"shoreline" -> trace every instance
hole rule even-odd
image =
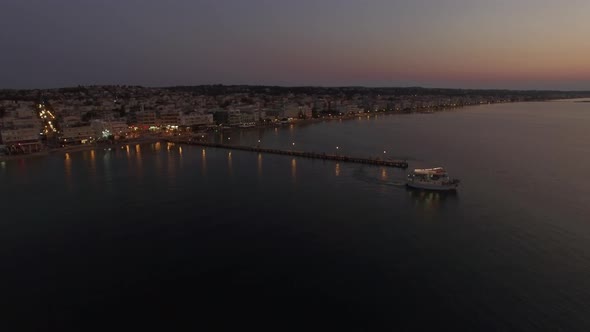
[[[516,102],[505,102],[467,105],[429,109],[425,109],[406,111],[393,110],[389,111],[381,111],[343,115],[339,116],[305,119],[299,119],[290,123],[272,123],[267,125],[257,126],[247,128],[233,127],[229,131],[235,130],[239,132],[243,131],[260,130],[275,128],[280,128],[301,126],[333,121],[343,121],[352,120],[364,117],[375,118],[381,116],[406,115],[415,114],[429,114],[452,111],[475,106],[518,103],[531,102],[529,101],[518,101]],[[80,152],[103,148],[110,148],[133,144],[138,144],[155,143],[166,138],[164,137],[147,136],[149,137],[139,138],[123,142],[117,142],[113,144],[103,144],[79,145],[56,148],[48,148],[40,152],[30,154],[16,155],[4,155],[0,156],[0,162],[15,160],[29,159],[48,156],[52,154],[75,152]],[[573,99],[549,99],[545,100],[540,100],[532,102],[543,102],[571,100]],[[574,101],[577,102],[590,102],[590,101]]]
[[[161,138],[150,137],[150,138],[139,139],[135,139],[130,141],[121,142],[117,142],[113,144],[101,144],[79,145],[57,148],[48,148],[43,151],[29,154],[13,155],[6,155],[0,156],[0,162],[7,161],[17,160],[30,159],[41,157],[45,157],[50,155],[63,154],[73,152],[78,152],[89,151],[97,149],[101,149],[118,147],[127,145],[142,144],[146,144],[155,143],[161,140]]]
[[[0,156],[0,162],[9,161],[14,160],[29,159],[48,156],[50,154],[50,150],[46,149],[46,150],[29,154],[13,155],[4,155]]]
[[[233,127],[229,130],[243,131],[258,130],[262,129],[287,127],[294,126],[300,126],[323,122],[338,121],[352,120],[360,118],[399,115],[424,114],[431,114],[463,109],[463,108],[475,106],[489,105],[491,104],[472,104],[474,105],[469,105],[429,109],[425,109],[406,111],[393,110],[389,111],[381,111],[351,114],[339,116],[305,119],[297,119],[296,121],[288,123],[273,123],[266,125],[250,127],[247,128]],[[520,103],[518,102],[504,102],[500,103],[493,103],[494,105],[512,103]]]

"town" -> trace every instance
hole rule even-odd
[[[375,88],[349,87],[339,88],[206,85],[190,87],[153,88],[136,86],[82,86],[70,88],[39,90],[0,90],[0,155],[24,155],[87,145],[110,144],[166,135],[176,135],[202,137],[209,131],[281,125],[320,119],[340,119],[386,112],[395,113],[432,112],[471,105],[587,97],[590,93],[584,92],[484,90],[437,89],[415,88]]]

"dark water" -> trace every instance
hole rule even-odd
[[[463,183],[456,196],[409,191],[398,184],[405,178],[404,170],[242,152],[163,144],[135,146],[110,152],[99,150],[0,163],[1,205],[0,234],[3,322],[19,323],[19,329],[58,330],[69,328],[88,330],[157,327],[167,331],[185,325],[215,330],[231,329],[418,330],[590,330],[590,109],[587,103],[549,102],[482,106],[444,113],[403,115],[224,134],[220,139],[242,144],[256,144],[320,152],[339,153],[408,158],[412,166],[444,166]]]

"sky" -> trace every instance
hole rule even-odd
[[[345,86],[418,86],[429,87],[590,90],[590,1],[584,0],[326,0],[2,0],[0,11],[0,88],[50,88],[81,85],[108,84],[155,86],[222,84]]]

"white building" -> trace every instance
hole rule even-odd
[[[1,138],[5,153],[14,154],[24,154],[39,151],[43,148],[39,139],[40,135],[38,128],[20,128],[18,129],[4,129],[0,130],[0,138]]]
[[[109,123],[108,121],[107,129],[109,129],[113,135],[118,136],[125,136],[128,132],[129,134],[130,130],[129,127],[125,121],[110,121]]]
[[[259,113],[257,112],[241,112],[241,123],[244,124],[250,124],[255,123],[259,121]]]
[[[137,125],[149,127],[150,126],[155,126],[158,124],[157,121],[156,113],[152,111],[143,111],[141,112],[137,112],[136,115]]]
[[[292,103],[294,104],[289,104],[284,107],[284,109],[283,116],[289,118],[297,118],[301,116],[312,118],[312,108],[306,105],[300,105],[296,104]]]
[[[41,120],[37,116],[33,109],[18,109],[16,110],[7,111],[3,118],[1,119],[1,127],[10,129],[31,128],[41,129]]]
[[[207,114],[192,112],[188,114],[180,114],[179,121],[181,126],[192,126],[205,125],[209,125],[213,124],[213,114]]]
[[[180,123],[180,113],[175,111],[165,111],[167,112],[162,112],[160,113],[159,124],[163,126],[178,126]]]
[[[242,123],[242,115],[240,110],[229,110],[228,113],[227,123],[231,126],[236,125],[238,125]]]
[[[1,140],[4,145],[8,145],[37,142],[39,141],[40,133],[38,128],[22,128],[18,129],[4,129],[0,131]]]
[[[87,143],[96,138],[95,130],[92,126],[88,125],[87,126],[69,127],[63,128],[60,134],[60,140],[65,144],[70,144]]]

